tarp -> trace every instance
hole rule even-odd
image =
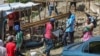
[[[0,11],[6,11],[11,9],[9,6],[9,4],[3,4],[1,5],[0,6]]]
[[[28,2],[24,5],[27,7],[35,6],[39,5],[39,3],[29,2]]]
[[[6,15],[5,16],[11,13],[13,13],[14,10],[19,9],[20,11],[20,8],[25,8],[35,6],[39,5],[39,3],[30,2],[24,3],[18,2],[16,3],[11,3],[1,4],[0,7],[0,12],[3,11],[5,11]]]
[[[39,3],[29,2],[25,3],[21,3],[19,2],[17,3],[9,3],[0,5],[0,11],[5,11],[13,9],[25,8],[35,6],[39,5]]]

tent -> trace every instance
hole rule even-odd
[[[35,3],[31,2],[25,3],[18,2],[16,3],[11,3],[1,4],[0,7],[0,20],[1,24],[0,22],[1,28],[0,29],[2,29],[0,32],[0,36],[2,36],[3,41],[4,39],[4,23],[3,22],[5,18],[6,20],[6,16],[11,14],[17,11],[19,11],[20,12],[20,16],[21,15],[21,11],[27,10],[29,10],[24,8],[33,8],[31,7],[39,5],[39,3]]]

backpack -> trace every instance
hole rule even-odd
[[[88,18],[90,18],[92,23],[93,23],[94,27],[95,29],[97,25],[97,22],[96,18],[95,18],[91,16]]]

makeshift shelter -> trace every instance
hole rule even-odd
[[[2,29],[4,29],[4,22],[3,24],[4,20],[2,20],[6,18],[10,16],[7,16],[10,15],[11,16],[12,14],[12,18],[15,18],[16,15],[13,14],[17,14],[15,12],[17,11],[18,16],[19,14],[19,18],[23,17],[21,16],[22,12],[22,11],[30,9],[35,6],[39,5],[39,3],[27,2],[29,3],[22,3],[18,2],[16,3],[11,3],[1,4],[0,7],[0,20],[1,24],[0,22],[1,28]],[[0,33],[0,35],[4,41],[3,36],[4,38],[4,30],[1,30]]]

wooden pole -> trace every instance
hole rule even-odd
[[[31,11],[31,15],[30,19],[31,17],[31,21],[32,23],[32,18],[33,20],[32,15],[32,10],[33,6],[32,4]]]
[[[86,5],[86,3],[87,5],[86,0],[85,1],[85,10],[87,10]]]
[[[21,17],[21,8],[19,6],[19,21]],[[20,27],[21,27],[21,23],[19,22],[20,23]],[[20,0],[19,1],[20,3]]]
[[[40,21],[41,20],[41,16],[40,11],[41,10],[40,5],[38,6],[39,10],[38,8],[39,16]]]
[[[31,11],[28,11],[29,10],[31,9],[27,9],[27,20],[28,18],[28,23],[30,23],[30,15],[29,12]]]
[[[44,18],[46,18],[46,8],[45,6]],[[47,0],[46,1],[46,7],[47,5]]]
[[[89,14],[90,12],[90,0],[89,1]]]
[[[0,24],[1,28],[1,34],[0,35],[2,36],[0,36],[2,39],[3,41],[4,39],[4,22],[3,11],[1,11],[1,21],[0,19],[1,23],[1,26]]]
[[[68,3],[67,0],[66,1],[66,14],[67,12],[67,7]]]

